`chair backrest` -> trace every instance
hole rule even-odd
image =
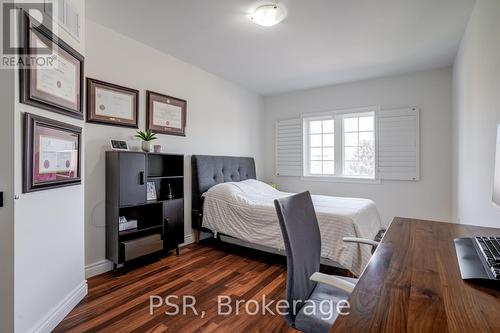
[[[289,323],[293,325],[296,313],[302,308],[303,302],[308,299],[317,282],[310,281],[310,277],[313,273],[318,272],[320,267],[321,241],[320,231],[311,197],[309,192],[302,193],[279,199],[274,201],[284,241],[287,257],[287,275],[286,296],[289,308],[286,318]]]

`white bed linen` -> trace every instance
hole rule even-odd
[[[264,183],[256,180],[244,180],[246,181],[221,183],[212,187],[204,194],[203,217],[203,226],[215,232],[222,233],[254,244],[258,244],[278,249],[284,249],[283,239],[273,202],[276,199],[288,196],[293,194],[279,191]],[[371,246],[342,242],[343,237],[359,237],[373,239],[382,226],[378,211],[373,201],[366,199],[312,195],[321,233],[322,243],[321,256],[337,262],[359,277],[371,256]]]

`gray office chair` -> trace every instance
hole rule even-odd
[[[309,191],[274,201],[284,241],[287,257],[287,273],[286,296],[288,307],[288,313],[285,317],[290,326],[307,333],[319,333],[328,332],[334,321],[338,315],[336,307],[339,301],[348,299],[358,279],[328,275],[320,273],[321,237],[318,223]],[[374,246],[378,245],[378,242],[365,239],[353,238],[346,238],[345,241],[367,244]]]

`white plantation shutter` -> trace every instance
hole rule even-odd
[[[275,146],[276,151],[275,154],[275,167],[276,175],[281,176],[302,176],[302,170],[303,166],[302,157],[303,134],[302,119],[298,118],[296,119],[282,120],[276,121]]]
[[[389,110],[379,111],[376,116],[377,120],[378,144],[378,175],[380,179],[393,180],[419,180],[420,174],[420,163],[419,159],[420,155],[419,134],[419,108],[406,108],[408,109]]]

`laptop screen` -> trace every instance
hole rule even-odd
[[[497,139],[496,146],[495,167],[494,184],[493,193],[493,201],[496,205],[500,206],[500,123],[497,127]]]

